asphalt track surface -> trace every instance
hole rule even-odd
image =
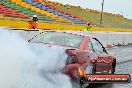
[[[117,61],[116,72],[114,73],[119,74],[128,74],[132,75],[132,45],[127,45],[129,46],[120,46],[109,49],[107,49],[107,53],[108,52],[113,55],[117,58]],[[95,86],[95,84],[88,87],[86,88],[132,88],[132,82],[131,82],[127,84],[96,84]],[[35,32],[29,31],[31,32],[16,31],[18,33],[26,40],[30,39],[31,37],[39,33],[37,30],[36,32],[34,31]]]

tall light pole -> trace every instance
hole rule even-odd
[[[100,24],[101,26],[103,23],[103,16],[104,4],[104,0],[102,2],[102,8],[101,13]]]

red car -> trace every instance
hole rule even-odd
[[[67,74],[74,80],[75,80],[81,84],[84,84],[85,82],[85,78],[84,78],[86,74],[114,74],[116,65],[116,61],[115,57],[112,56],[108,54],[106,50],[103,46],[98,40],[97,38],[93,37],[90,36],[90,35],[77,32],[71,32],[73,33],[68,32],[52,31],[45,31],[37,35],[29,40],[30,43],[42,43],[48,45],[46,44],[53,45],[63,47],[66,49],[66,53],[68,54],[68,59],[67,57],[66,65],[64,71]]]

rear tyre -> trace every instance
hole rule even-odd
[[[115,73],[115,69],[116,68],[112,67],[112,73],[110,74],[114,74]]]
[[[85,84],[86,80],[86,78],[85,77],[81,77],[79,80],[79,82],[81,85]]]
[[[112,64],[112,74],[114,74],[115,73],[116,61],[115,59]]]
[[[81,84],[74,80],[72,80],[71,83],[72,83],[72,87],[75,88],[86,88],[90,85],[88,84]]]
[[[80,88],[87,88],[89,84],[85,82],[88,80],[84,77],[81,77],[79,80]]]

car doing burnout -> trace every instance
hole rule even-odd
[[[85,75],[90,74],[114,74],[116,65],[116,61],[115,57],[112,56],[108,54],[106,50],[100,42],[96,38],[91,36],[87,34],[78,33],[72,33],[56,31],[45,31],[35,36],[29,40],[30,43],[34,43],[37,44],[41,43],[45,45],[55,46],[64,47],[68,56],[64,70],[65,73],[70,76],[70,78],[82,84],[86,83],[85,76]]]

